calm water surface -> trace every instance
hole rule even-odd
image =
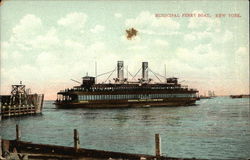
[[[72,110],[66,109],[56,109],[52,101],[45,101],[43,114],[38,116],[29,116],[7,119],[0,121],[0,135],[6,139],[15,139],[15,124],[20,124],[22,132],[22,140],[38,143],[73,146],[73,129],[78,129],[80,136],[81,147],[95,149],[133,153],[154,154],[154,137],[155,133],[160,133],[162,140],[162,151],[164,155],[175,157],[184,157],[189,158],[193,157],[211,159],[227,159],[250,158],[250,117],[249,98],[239,99],[231,99],[227,97],[216,97],[218,98],[197,101],[197,106],[181,107],[131,108],[125,109],[76,109]]]

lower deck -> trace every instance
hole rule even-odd
[[[67,101],[56,101],[55,104],[58,108],[113,108],[132,107],[143,107],[160,106],[164,107],[171,106],[182,106],[195,105],[197,98],[193,97],[189,97],[191,98],[175,98],[155,99],[138,99],[118,100],[102,100],[82,101],[75,102]]]

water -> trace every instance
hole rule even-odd
[[[22,132],[22,140],[37,143],[52,144],[69,146],[73,146],[73,129],[77,128],[80,134],[80,139],[81,147],[93,149],[133,153],[154,154],[154,136],[157,132],[161,135],[162,143],[162,151],[164,155],[176,157],[215,159],[223,159],[250,158],[250,117],[249,98],[237,99],[232,99],[228,97],[219,97],[212,99],[205,99],[198,101],[196,106],[182,107],[170,107],[114,109],[77,109],[73,110],[65,109],[56,109],[52,101],[45,101],[43,114],[38,116],[29,116],[6,119],[0,122],[0,135],[6,139],[15,139],[15,124],[20,124]]]

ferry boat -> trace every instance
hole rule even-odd
[[[96,83],[96,77],[88,76],[82,77],[82,81],[81,84],[70,89],[66,89],[57,93],[57,99],[54,104],[59,108],[101,108],[110,107],[114,108],[129,107],[141,107],[148,106],[146,107],[157,106],[179,106],[194,105],[198,97],[198,91],[195,89],[190,89],[186,86],[182,86],[178,81],[178,78],[173,77],[169,78],[165,78],[165,82],[161,82],[155,83],[152,79],[148,78],[148,71],[152,71],[148,67],[148,62],[142,62],[142,78],[138,79],[138,81],[130,81],[126,78],[124,78],[124,68],[123,61],[118,61],[117,66],[117,78],[114,78],[114,83]],[[154,71],[153,74],[159,79]]]
[[[243,94],[241,95],[230,95],[231,98],[250,98],[250,94],[247,95],[246,93],[245,95]]]
[[[12,85],[11,95],[0,95],[0,118],[4,118],[17,116],[26,115],[32,115],[40,113],[42,113],[43,106],[44,94],[35,94],[37,93],[32,94],[30,93],[30,89],[25,89],[25,85],[24,84],[23,86],[21,81],[19,85]]]

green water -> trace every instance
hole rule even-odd
[[[15,139],[15,124],[20,124],[22,132],[22,140],[38,143],[73,146],[73,129],[79,129],[81,147],[95,149],[133,153],[154,154],[154,135],[157,133],[161,134],[163,155],[175,157],[215,159],[229,159],[250,158],[250,111],[248,98],[238,99],[232,99],[228,97],[216,97],[218,98],[197,101],[197,106],[181,107],[160,107],[117,109],[76,109],[72,110],[66,109],[56,109],[52,101],[45,101],[43,114],[38,116],[29,116],[6,119],[0,122],[0,134],[2,138],[11,139]]]

